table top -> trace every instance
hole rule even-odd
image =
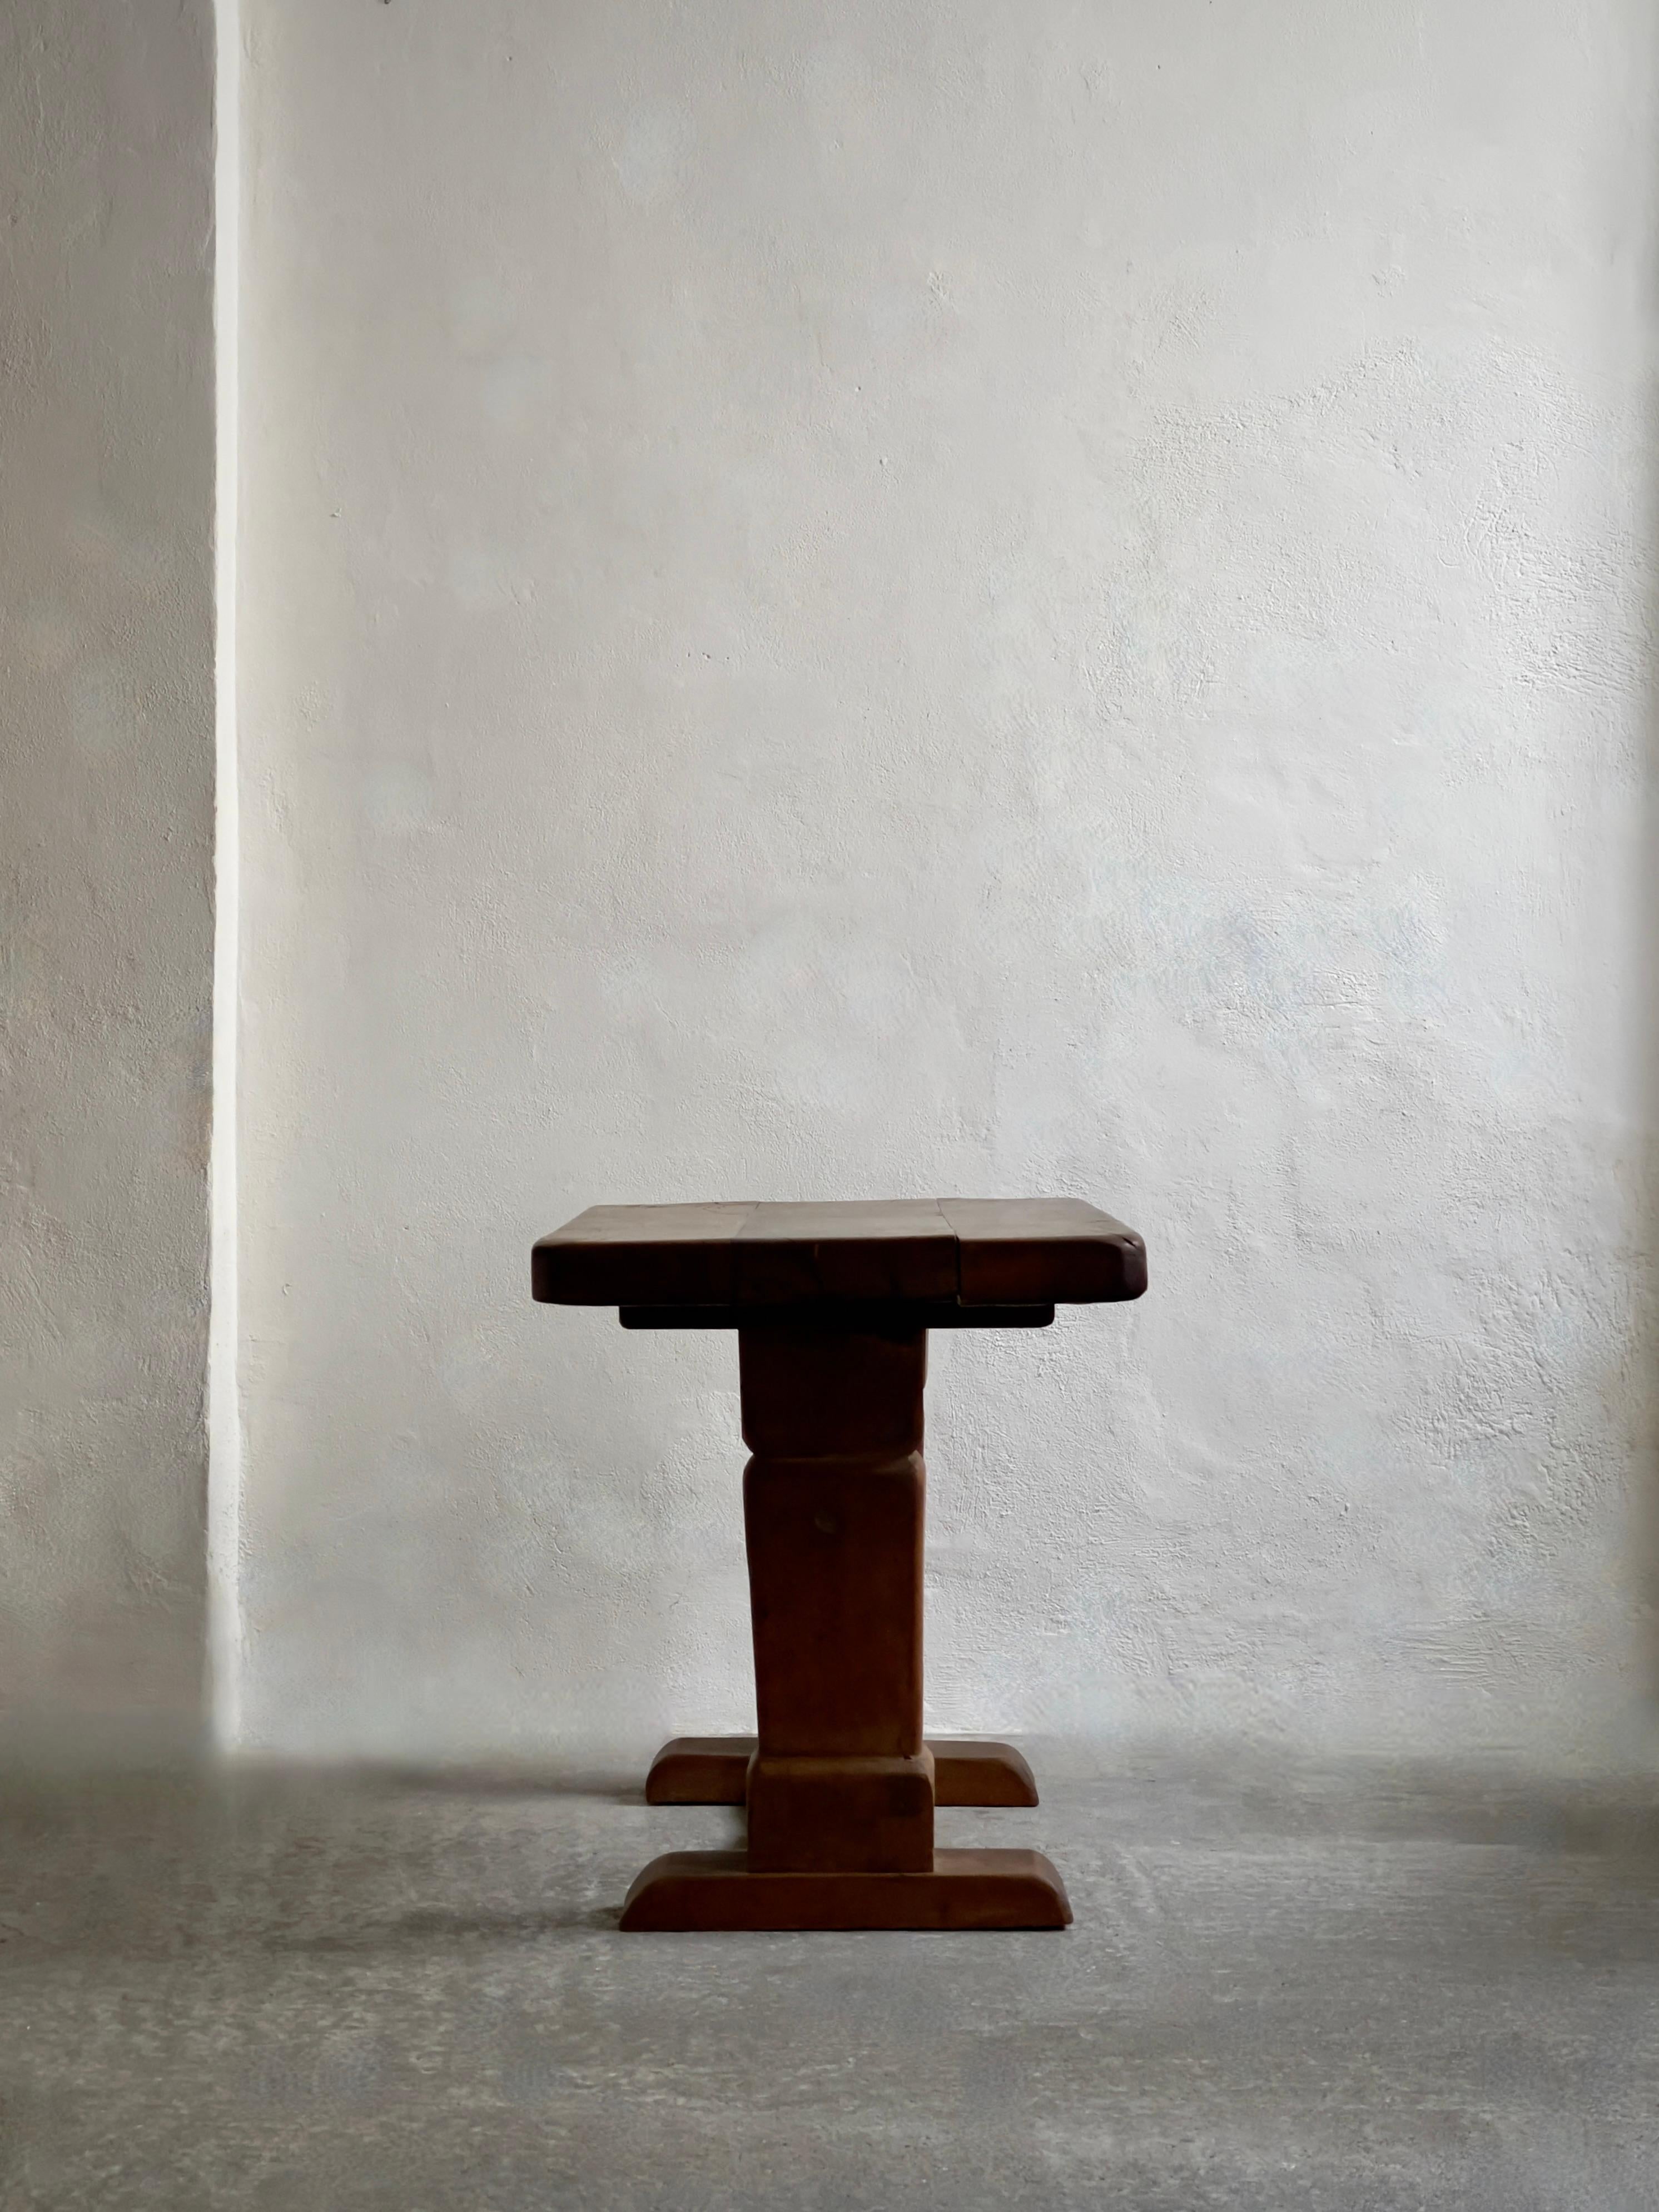
[[[1021,1309],[1133,1298],[1146,1288],[1146,1250],[1138,1234],[1084,1200],[1054,1197],[1017,1200],[918,1200],[803,1203],[748,1202],[592,1207],[537,1243],[532,1253],[532,1293],[538,1302],[659,1310],[736,1310],[839,1302],[909,1304],[944,1309]]]

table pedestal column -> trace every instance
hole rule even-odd
[[[1072,1917],[1058,1875],[1039,1852],[934,1850],[935,1802],[1036,1802],[1028,1767],[1007,1746],[929,1747],[921,1735],[924,1468],[921,1452],[927,1334],[899,1318],[878,1328],[763,1324],[739,1331],[743,1431],[753,1452],[743,1486],[757,1678],[758,1739],[674,1742],[658,1756],[647,1793],[653,1802],[748,1802],[747,1853],[671,1853],[650,1863],[632,1885],[622,1918],[624,1929],[722,1929],[1062,1927]],[[951,1772],[956,1789],[939,1790],[940,1771]]]

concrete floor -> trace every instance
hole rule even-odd
[[[657,1848],[730,1841],[734,1816],[714,1810],[647,1811],[635,1785],[580,1787],[491,1777],[8,1782],[0,1812],[0,2206],[21,2207],[512,2212],[532,2207],[974,2212],[975,2208],[1320,2208],[1610,2211],[1659,2206],[1659,1791],[1578,1791],[1420,1773],[1140,1764],[1105,1781],[1054,1783],[1037,1812],[943,1815],[944,1841],[1041,1841],[1068,1877],[1078,1923],[1065,1935],[619,1937],[613,1916],[632,1871]]]

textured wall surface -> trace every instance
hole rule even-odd
[[[203,1673],[206,1174],[212,932],[212,657],[211,21],[205,0],[8,0],[0,17],[0,1733],[80,1721],[129,1739],[151,1724],[191,1729],[200,1711]]]
[[[708,5],[257,0],[251,11],[243,628],[248,971],[245,1120],[247,1735],[267,1747],[414,1753],[624,1744],[749,1713],[733,1346],[529,1304],[530,1241],[591,1200],[1067,1191],[1099,1200],[1146,1232],[1154,1288],[1137,1309],[1068,1315],[1044,1338],[935,1340],[931,1402],[930,1703],[935,1723],[1124,1735],[1238,1731],[1340,1746],[1632,1756],[1653,1715],[1649,1114],[1651,359],[1656,115],[1646,0],[1250,0]]]

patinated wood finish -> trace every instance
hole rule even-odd
[[[747,1853],[672,1853],[651,1863],[630,1888],[621,1924],[630,1929],[1060,1927],[1072,1917],[1058,1874],[1038,1852],[934,1850],[936,1805],[1036,1803],[1030,1766],[1007,1745],[922,1738],[923,1395],[928,1327],[1047,1325],[1057,1300],[1093,1303],[1138,1297],[1146,1285],[1145,1248],[1136,1234],[1080,1200],[949,1200],[592,1208],[534,1248],[533,1294],[543,1302],[615,1305],[629,1327],[731,1327],[738,1331],[743,1433],[752,1452],[743,1480],[759,1723],[756,1739],[675,1740],[657,1755],[646,1789],[650,1802],[747,1802]]]
[[[535,1245],[532,1259],[534,1296],[544,1302],[638,1308],[736,1309],[792,1303],[896,1300],[974,1308],[1103,1302],[1138,1297],[1146,1285],[1145,1243],[1133,1231],[1080,1200],[1046,1198],[1018,1200],[906,1200],[804,1205],[757,1202],[592,1207]]]
[[[927,1745],[934,1762],[934,1802],[939,1807],[1031,1807],[1039,1802],[1035,1779],[1027,1760],[1013,1746],[990,1740],[929,1738]],[[758,1746],[754,1737],[675,1738],[664,1746],[653,1759],[646,1786],[647,1801],[653,1804],[740,1804],[745,1802],[749,1765]]]

